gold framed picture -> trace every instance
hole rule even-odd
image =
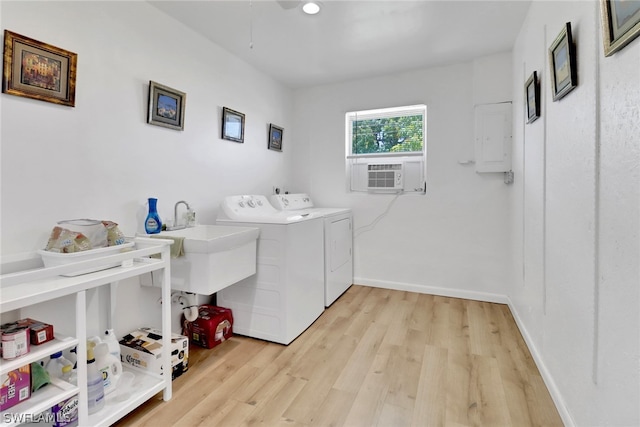
[[[564,97],[577,86],[577,76],[576,53],[575,45],[573,41],[571,29],[571,24],[567,22],[560,33],[554,41],[549,49],[549,59],[551,70],[551,84],[553,101],[557,101]]]
[[[4,59],[2,92],[13,95],[74,107],[75,101],[77,54],[21,35],[5,29],[4,36]]]
[[[604,50],[605,56],[609,56],[623,48],[633,40],[640,35],[640,0],[601,0],[601,15],[603,36]]]
[[[228,140],[240,143],[244,143],[245,114],[223,106],[222,113],[222,138]]]
[[[184,130],[184,121],[186,98],[186,93],[182,92],[152,81],[149,81],[149,90],[148,123],[151,124],[177,130]]]
[[[537,76],[537,72],[533,71],[532,75],[528,79],[525,84],[525,95],[527,118],[527,124],[531,123],[540,117],[540,85]]]

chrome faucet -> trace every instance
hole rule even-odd
[[[188,225],[188,220],[183,225],[179,226],[178,222],[178,206],[183,203],[186,207],[188,212],[192,211],[189,205],[186,201],[181,200],[181,201],[176,202],[174,206],[174,226],[170,229],[174,230],[186,228]]]

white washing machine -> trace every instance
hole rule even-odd
[[[283,195],[271,195],[270,201],[276,209],[287,212],[303,214],[314,214],[323,216],[324,230],[324,303],[327,308],[353,284],[353,260],[352,256],[353,236],[352,224],[353,220],[352,210],[348,208],[316,208],[308,194],[285,194]]]
[[[234,317],[234,332],[239,334],[287,345],[311,325],[324,312],[324,265],[323,220],[320,215],[313,213],[302,214],[278,211],[269,202],[265,196],[257,195],[229,196],[222,201],[217,220],[218,224],[258,227],[261,231],[257,241],[257,273],[218,292],[217,304],[231,309]]]

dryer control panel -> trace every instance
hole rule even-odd
[[[311,208],[315,207],[312,201],[308,195],[304,193],[299,193],[297,194],[278,194],[270,196],[271,203],[276,209],[281,210],[298,210]]]

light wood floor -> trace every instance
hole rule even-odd
[[[173,400],[164,403],[159,394],[119,422],[118,426],[238,426],[242,425],[327,426],[561,426],[562,422],[507,306],[496,304],[358,286],[354,285],[337,301],[304,333],[288,346],[237,336],[211,350],[192,347],[189,371],[173,382]]]

